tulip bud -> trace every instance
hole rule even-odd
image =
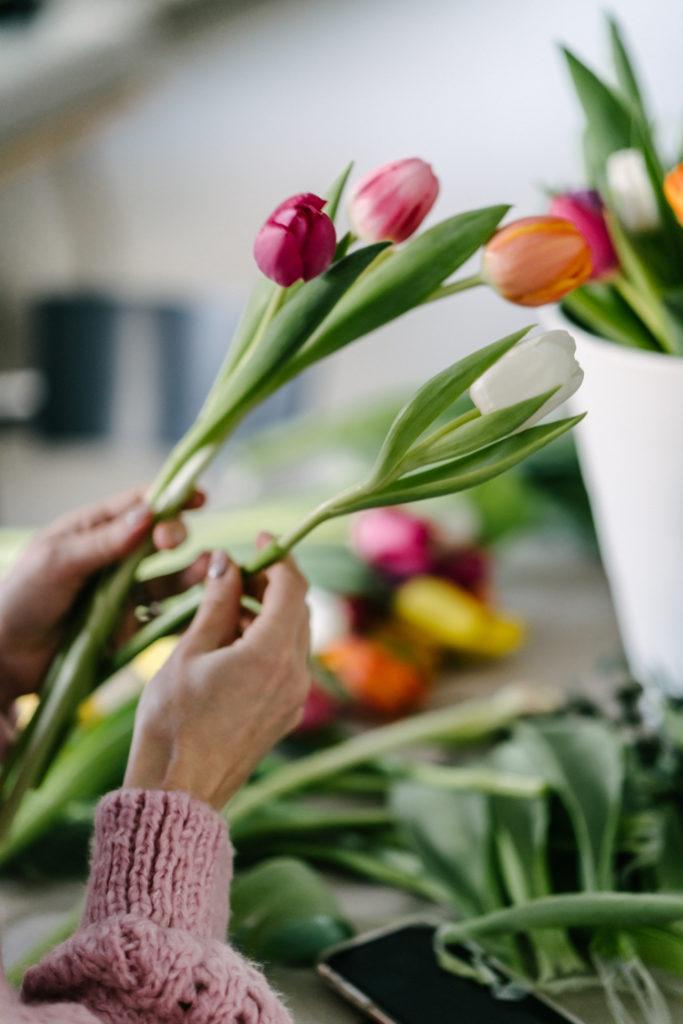
[[[609,234],[603,213],[603,205],[598,193],[593,190],[579,190],[554,196],[550,208],[551,215],[563,218],[574,224],[584,237],[591,251],[592,265],[591,279],[604,278],[618,268],[618,259]]]
[[[308,193],[293,196],[283,202],[275,209],[256,236],[253,253],[256,263],[265,275],[283,287],[288,287],[299,280],[308,281],[323,273],[333,261],[336,244],[336,234],[333,222],[322,210],[326,200]]]
[[[644,156],[638,149],[623,149],[614,152],[607,158],[606,171],[610,205],[627,231],[638,233],[654,230],[659,226],[660,220],[656,197],[648,174]]]
[[[591,252],[587,242],[579,230],[569,220],[552,216],[533,216],[517,220],[497,231],[485,247],[482,274],[483,278],[507,300],[525,306],[538,306],[557,301],[582,284],[590,277],[592,270]]]
[[[375,170],[362,179],[356,187],[349,201],[349,216],[353,230],[357,236],[368,242],[391,241],[399,243],[411,236],[422,222],[435,202],[439,189],[439,183],[429,164],[418,158],[410,158],[392,162]]]
[[[523,425],[526,428],[541,419],[575,393],[583,379],[583,372],[575,357],[576,346],[573,337],[565,330],[552,330],[523,340],[509,351],[483,374],[470,388],[470,397],[482,414],[488,414],[533,397],[555,388],[560,389]]]
[[[351,540],[353,549],[360,558],[375,568],[392,576],[402,578],[428,571],[432,563],[432,531],[429,523],[401,509],[393,508],[377,508],[360,513],[353,519]]]
[[[676,167],[669,171],[664,180],[664,194],[678,221],[683,225],[683,163],[679,163]]]

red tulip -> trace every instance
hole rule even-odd
[[[341,708],[341,702],[314,680],[308,693],[302,714],[301,720],[296,728],[295,733],[304,734],[316,732],[330,725],[338,718]]]
[[[395,508],[380,508],[364,511],[354,518],[352,525],[352,547],[358,556],[376,569],[400,578],[428,572],[432,564],[432,531],[429,523],[403,510]]]
[[[357,236],[368,242],[388,241],[401,242],[411,236],[422,222],[435,202],[439,189],[439,183],[429,164],[418,158],[409,158],[390,163],[373,171],[358,183],[349,201],[349,215],[352,227]]]
[[[604,278],[618,268],[618,259],[609,234],[603,213],[603,205],[598,193],[593,190],[579,190],[554,196],[549,210],[552,215],[571,221],[584,237],[591,251],[592,263],[591,279]]]
[[[292,196],[279,205],[273,212],[258,233],[254,245],[254,258],[261,271],[268,277],[283,287],[288,287],[301,279],[308,281],[322,274],[332,262],[336,246],[336,234],[333,222],[322,210],[325,200],[313,194],[308,193]]]

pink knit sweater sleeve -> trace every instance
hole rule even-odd
[[[260,972],[224,942],[228,916],[228,890],[231,871],[231,853],[224,821],[208,807],[181,793],[123,790],[106,796],[98,807],[91,872],[83,921],[77,933],[25,974],[21,1004],[16,1004],[16,1013],[3,1015],[0,991],[0,1019],[29,1024],[199,1024],[291,1024],[291,1018]]]

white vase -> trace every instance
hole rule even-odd
[[[587,411],[588,415],[576,430],[579,457],[593,512],[604,565],[608,576],[625,650],[633,676],[642,683],[679,696],[683,695],[683,359],[619,345],[599,338],[569,322],[559,309],[552,309],[544,318],[549,326],[566,328],[576,338],[578,358],[585,372],[584,383],[571,402],[572,412]]]

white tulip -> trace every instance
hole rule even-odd
[[[321,588],[313,586],[309,590],[306,598],[310,613],[311,649],[314,653],[322,650],[349,632],[349,619],[346,607],[342,599],[330,592]]]
[[[638,233],[654,230],[659,226],[660,218],[656,197],[648,173],[644,157],[641,151],[634,149],[624,149],[613,152],[607,159],[606,172],[610,205],[627,231]]]
[[[470,388],[470,397],[482,414],[488,414],[541,394],[554,388],[560,389],[524,424],[525,428],[537,422],[560,405],[576,392],[583,380],[583,372],[575,356],[576,346],[573,338],[566,330],[552,330],[523,340],[510,350],[481,376]]]

